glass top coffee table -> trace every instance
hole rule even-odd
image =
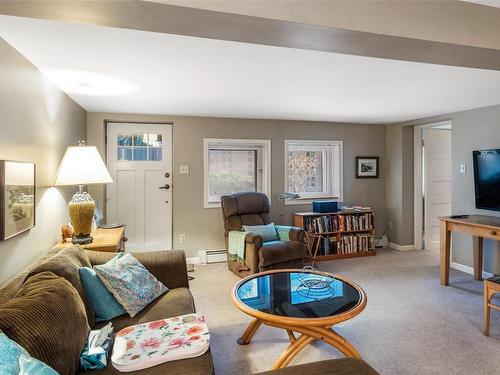
[[[285,367],[303,348],[315,340],[322,340],[342,352],[345,356],[360,358],[359,354],[351,344],[332,329],[335,324],[351,319],[363,311],[367,302],[366,294],[360,287],[343,276],[310,270],[274,270],[249,276],[237,283],[233,290],[232,297],[233,303],[241,310],[254,318],[242,336],[238,340],[238,344],[243,345],[249,344],[252,338],[262,324],[268,325],[286,330],[290,339],[291,345],[274,364],[273,369]],[[299,337],[295,336],[294,332],[300,333]]]

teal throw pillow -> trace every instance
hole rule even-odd
[[[160,296],[168,291],[168,288],[158,280],[134,257],[130,254],[119,254],[103,265],[96,265],[94,268],[97,274],[106,287],[132,318],[146,306]]]
[[[31,357],[25,349],[15,342],[9,339],[4,333],[0,332],[0,374],[5,375],[34,374],[39,375],[58,375],[58,373],[49,366],[35,358]]]
[[[259,225],[253,226],[243,225],[243,230],[246,232],[251,232],[258,235],[262,236],[264,242],[279,240],[275,227],[274,223],[271,223],[267,225]]]
[[[80,278],[88,298],[93,308],[95,315],[95,322],[108,321],[126,313],[125,309],[120,305],[114,297],[108,290],[99,277],[94,269],[87,267],[79,267]]]

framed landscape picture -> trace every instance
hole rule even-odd
[[[35,226],[35,163],[0,160],[0,240],[5,240],[17,235],[30,229]]]
[[[356,178],[379,178],[379,157],[363,156],[357,156],[356,159]]]

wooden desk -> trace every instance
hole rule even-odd
[[[119,228],[113,228],[109,229],[97,228],[94,232],[90,233],[93,238],[93,242],[89,244],[82,245],[83,248],[88,250],[108,252],[123,252],[125,249],[125,242],[126,240],[124,236],[125,227],[121,227]],[[74,246],[70,240],[69,242],[60,242],[55,245],[52,249],[62,249],[67,247]]]
[[[459,218],[455,219],[448,217],[440,218],[441,222],[440,243],[440,279],[441,285],[449,285],[450,254],[451,244],[451,233],[456,232],[465,233],[473,236],[473,258],[474,278],[477,280],[482,280],[483,259],[483,242],[484,238],[500,241],[500,217],[495,217],[479,215],[471,215],[466,218]]]

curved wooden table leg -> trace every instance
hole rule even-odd
[[[286,367],[289,363],[302,349],[313,341],[315,339],[306,335],[301,335],[279,358],[273,365],[272,370]]]
[[[296,338],[293,332],[294,331],[288,330],[287,329],[287,333],[291,344],[293,344],[296,340]]]
[[[359,352],[344,338],[330,327],[324,328],[319,327],[315,327],[314,330],[321,334],[321,339],[330,345],[336,348],[343,353],[346,357],[350,357],[357,358],[361,359]]]
[[[238,337],[237,343],[240,345],[245,345],[249,344],[252,338],[255,334],[262,323],[262,321],[258,319],[254,319],[248,326],[244,333],[243,334],[239,339]]]

